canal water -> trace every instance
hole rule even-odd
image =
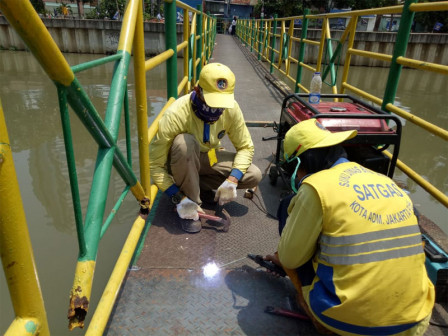
[[[67,315],[70,289],[72,285],[78,249],[67,167],[56,89],[29,52],[0,51],[0,97],[5,115],[11,146],[34,251],[39,276],[52,335],[82,335],[86,331],[77,329],[71,332],[67,330]],[[413,70],[404,70],[396,101],[400,107],[448,130],[448,76],[428,74]],[[405,126],[399,158],[444,192],[448,193],[448,147],[445,141],[421,131],[410,123],[404,122]],[[138,207],[132,195],[128,195],[100,244],[92,292],[92,307],[96,306],[131,226],[137,215]],[[71,112],[72,129],[82,205],[85,212],[97,151],[97,146],[76,116]],[[104,116],[113,68],[113,64],[107,64],[77,75],[79,80],[91,98],[99,113]],[[447,210],[405,175],[397,170],[394,177],[407,187],[416,206],[423,214],[435,222],[448,234]],[[162,64],[147,74],[148,114],[151,120],[164,104],[166,88],[165,68]],[[351,71],[349,83],[381,97],[384,89],[377,85],[387,79],[387,69],[378,68],[354,67]],[[14,317],[4,274],[0,271],[0,332],[4,333]],[[125,186],[118,175],[113,171],[107,207],[109,212]],[[98,57],[93,55],[65,54],[70,65],[79,64]],[[131,69],[129,76],[128,92],[131,112],[135,111],[134,77]],[[132,139],[134,171],[138,177],[137,140],[135,135]],[[136,116],[131,113],[132,134],[136,135]],[[119,145],[124,154],[125,135],[120,132]],[[278,120],[280,114],[273,116],[273,120]]]

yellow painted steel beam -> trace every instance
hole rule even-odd
[[[346,88],[360,96],[369,100],[370,101],[375,103],[376,104],[381,106],[382,104],[382,99],[379,98],[353,86],[345,82],[342,83],[342,88],[344,89]]]
[[[34,259],[33,252],[18,182],[15,169],[12,152],[2,107],[0,102],[0,215],[0,255],[14,311],[17,317],[24,317],[36,319],[40,326],[40,334],[45,336],[49,335],[49,330],[46,313]],[[2,304],[7,303],[3,299]]]
[[[349,53],[353,55],[356,55],[384,61],[391,62],[392,58],[392,55],[390,55],[379,53],[367,51],[351,48],[350,48],[346,51]]]
[[[68,87],[73,81],[75,77],[73,72],[43,23],[41,19],[35,11],[30,1],[24,0],[0,0],[0,10],[14,29],[20,36],[50,78],[51,80]]]
[[[430,123],[425,120],[410,113],[390,103],[385,106],[389,111],[393,112],[411,122],[418,126],[419,126],[433,134],[445,140],[448,140],[448,131],[435,125]]]
[[[297,83],[297,86],[306,93],[309,93],[310,92],[309,89],[302,85],[303,84]]]
[[[432,11],[448,11],[448,1],[440,1],[442,2],[420,3],[416,3],[412,4],[409,6],[409,10],[413,12]]]
[[[186,85],[188,81],[188,76],[184,76],[180,83],[179,82],[178,89],[178,96],[182,95],[181,94],[181,93]]]
[[[180,1],[176,1],[176,6],[186,10],[190,11],[194,13],[199,13],[201,12],[196,9]],[[183,16],[188,18],[188,14],[187,16]]]
[[[279,48],[278,60],[277,65],[279,70],[280,69],[282,65],[283,59],[282,60],[283,44],[283,37],[286,31],[285,28],[285,21],[282,21],[281,24],[281,34]]]
[[[175,101],[175,97],[171,97],[164,106],[152,123],[148,129],[148,140],[150,144],[152,140],[156,134],[158,130],[158,123],[161,118],[170,105]]]
[[[7,330],[4,336],[25,336],[40,335],[40,325],[38,320],[33,318],[24,318],[17,317],[13,321],[9,328]]]
[[[177,45],[177,52],[179,52],[186,48],[188,45],[188,41],[183,41],[183,42]]]
[[[316,64],[316,71],[319,72],[321,71],[321,66],[322,62],[323,54],[325,43],[325,34],[324,32],[326,28],[325,28],[329,23],[327,18],[324,18],[322,25],[322,28],[320,42],[319,47],[318,56]]]
[[[300,66],[301,66],[306,69],[311,71],[312,72],[316,72],[316,68],[313,67],[306,64],[302,62],[300,62]]]
[[[319,46],[320,44],[320,42],[319,41],[315,41],[307,39],[303,39],[303,42],[309,44]],[[297,39],[300,41],[301,41],[301,39]]]
[[[96,260],[78,261],[76,267],[73,285],[70,294],[70,299],[68,315],[69,323],[69,330],[72,330],[77,327],[83,328],[85,316],[88,311],[90,301],[94,271],[95,272]]]
[[[161,64],[170,58],[174,55],[174,51],[172,49],[168,49],[170,50],[167,50],[150,59],[146,60],[145,65],[145,70],[148,71],[149,71],[157,66]]]
[[[183,23],[183,39],[185,44],[186,42],[186,47],[183,51],[183,68],[184,76],[189,76],[189,56],[188,39],[190,35],[190,23],[188,19],[185,19]],[[185,93],[189,92],[191,88],[191,84],[189,81],[186,88]],[[185,17],[189,18],[189,9],[184,9],[185,13]]]
[[[330,25],[328,23],[325,27],[325,35],[327,39],[331,39]],[[337,94],[338,92],[337,86],[336,84],[331,86],[332,92],[333,94]],[[333,82],[337,83],[333,75],[333,73],[334,72],[330,71],[332,83]],[[336,98],[333,100],[336,102],[339,100]]]
[[[397,63],[414,68],[422,70],[425,70],[442,74],[447,75],[448,75],[448,66],[439,64],[433,63],[402,57],[398,57],[397,59]]]
[[[148,194],[150,187],[150,175],[148,151],[149,145],[148,138],[144,135],[147,131],[148,118],[147,113],[146,78],[145,61],[143,14],[142,5],[139,1],[139,8],[136,23],[136,30],[134,36],[134,62],[135,84],[136,104],[137,124],[138,138],[139,156],[140,178],[145,193]]]
[[[446,207],[448,207],[448,196],[443,193],[426,180],[404,163],[400,160],[397,160],[396,166],[403,172],[435,198]],[[392,158],[392,154],[386,150],[382,152],[389,157]]]
[[[399,5],[397,6],[391,6],[379,8],[368,9],[358,10],[346,12],[330,13],[326,14],[308,15],[307,14],[306,18],[312,19],[331,18],[346,17],[350,16],[353,17],[358,16],[362,16],[376,14],[398,14],[402,13],[403,5]]]
[[[290,70],[290,60],[292,49],[292,42],[291,37],[293,36],[294,28],[294,20],[291,20],[289,24],[288,33],[288,43],[287,52],[288,50],[287,56],[285,60],[285,63],[287,76],[289,76]]]
[[[139,0],[129,0],[124,15],[117,50],[121,50],[125,51],[130,54],[132,53],[132,43],[134,38],[135,28],[135,23],[137,19],[137,15],[139,6]]]
[[[357,21],[358,17],[353,17],[350,21],[347,28],[343,35],[343,37],[347,37],[347,34],[349,34],[349,40],[347,48],[349,48],[347,49],[353,48]],[[341,82],[341,83],[345,83],[347,82],[350,65],[351,59],[351,54],[347,53],[349,54],[346,54],[343,71]],[[341,92],[341,94],[343,94],[345,89],[344,85],[342,85]],[[341,39],[342,41],[342,36]]]
[[[298,59],[296,59],[291,56],[290,55],[288,59],[292,62],[296,64],[300,63],[299,62]]]
[[[146,196],[145,191],[139,181],[137,181],[136,184],[130,187],[130,191],[139,202],[143,200]],[[147,152],[145,154],[147,157]]]
[[[145,226],[147,214],[146,216],[140,215],[135,221],[128,236],[109,280],[105,288],[102,296],[95,311],[87,331],[85,335],[88,336],[96,335],[100,336],[104,334],[104,330],[106,326],[124,278],[142,232]]]

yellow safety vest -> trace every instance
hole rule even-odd
[[[309,184],[317,191],[322,205],[323,215],[322,231],[314,261],[317,266],[315,278],[306,299],[313,313],[322,322],[334,328],[354,334],[371,335],[389,335],[407,330],[430,314],[434,303],[434,288],[427,275],[420,231],[414,214],[411,199],[390,178],[365,168],[357,163],[346,162],[315,174],[305,179],[303,183]]]

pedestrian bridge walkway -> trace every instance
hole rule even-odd
[[[143,250],[133,270],[129,271],[107,328],[107,335],[318,335],[310,322],[264,313],[266,306],[297,310],[293,285],[286,278],[275,278],[245,256],[249,253],[265,255],[275,252],[278,241],[278,230],[275,216],[280,197],[289,191],[281,180],[275,187],[270,184],[267,174],[276,150],[276,141],[262,141],[263,137],[275,136],[272,127],[249,127],[255,146],[254,163],[263,171],[263,178],[252,200],[244,197],[244,190],[239,190],[237,201],[224,206],[232,218],[229,232],[220,232],[219,227],[207,226],[198,234],[187,234],[182,231],[174,207],[165,195],[159,195],[157,208],[153,209],[153,218],[147,234]],[[236,78],[235,96],[244,114],[246,121],[275,121],[279,119],[283,94],[266,79],[267,70],[238,40],[228,35],[217,35],[213,58],[209,61],[224,63],[234,71]],[[432,325],[426,335],[443,335],[444,330]],[[230,143],[223,143],[226,148],[232,148]]]

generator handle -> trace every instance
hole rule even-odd
[[[320,94],[321,98],[340,98],[345,99],[343,98],[349,99],[353,102],[362,106],[369,110],[371,110],[378,114],[383,115],[390,115],[389,113],[373,106],[369,105],[363,101],[357,98],[347,94]],[[313,114],[322,114],[316,108],[305,99],[302,99],[302,97],[309,97],[309,93],[296,93],[288,95],[284,99],[282,109],[286,107],[287,103],[291,98],[295,98],[308,108]]]

